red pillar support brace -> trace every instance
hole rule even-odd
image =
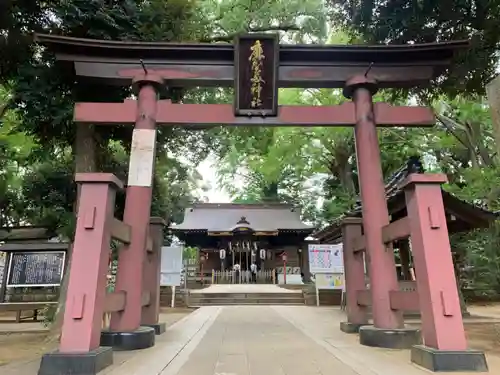
[[[59,352],[64,353],[84,353],[95,350],[100,346],[101,327],[106,293],[106,278],[110,251],[111,229],[111,224],[114,214],[116,189],[123,188],[123,184],[112,174],[96,173],[82,173],[76,175],[76,181],[81,187],[77,222],[71,262],[63,326]]]
[[[358,332],[360,327],[368,324],[367,311],[366,307],[358,305],[357,300],[357,292],[366,290],[363,252],[361,251],[354,253],[353,248],[354,240],[362,235],[362,220],[355,218],[345,218],[342,223],[343,253],[345,278],[346,298],[347,322],[341,322],[341,331],[348,333],[354,333]]]
[[[143,290],[150,293],[150,301],[149,305],[143,307],[142,312],[141,325],[154,328],[156,334],[162,334],[165,330],[165,324],[159,323],[160,303],[160,289],[161,267],[161,250],[163,242],[165,222],[162,218],[156,217],[152,217],[150,220],[149,232],[153,242],[153,251],[147,255],[147,258],[144,263],[143,286]]]
[[[411,174],[404,184],[408,216],[410,220],[411,243],[416,275],[417,286],[422,323],[422,333],[425,345],[417,345],[411,348],[411,361],[432,371],[449,372],[487,372],[488,368],[484,352],[468,349],[462,317],[458,292],[455,277],[452,256],[442,195],[441,184],[447,181],[446,175],[438,174]]]
[[[440,350],[466,350],[467,346],[455,276],[441,189],[441,184],[447,181],[446,175],[437,174],[411,174],[405,183],[405,190],[408,215],[410,219],[411,241],[412,250],[415,266],[417,287],[422,318],[422,332],[425,345]]]
[[[129,174],[124,216],[124,222],[131,226],[131,243],[119,251],[118,272],[116,280],[116,290],[127,292],[125,311],[112,314],[110,327],[111,331],[120,332],[129,332],[137,330],[141,324],[143,270],[142,266],[146,257],[146,247],[149,228],[150,212],[152,197],[152,184],[156,144],[156,124],[158,89],[163,83],[162,78],[152,75],[145,75],[134,79],[134,85],[138,91],[137,112],[137,118],[132,140],[132,146],[129,167]]]
[[[382,236],[382,228],[390,222],[386,202],[379,146],[373,108],[372,96],[377,91],[376,82],[364,76],[356,76],[347,82],[344,91],[345,96],[353,99],[355,106],[355,138],[360,190],[362,205],[363,225],[366,242],[366,250],[370,259],[369,269],[373,319],[375,328],[390,329],[403,328],[403,314],[390,308],[389,290],[398,290],[398,284],[392,247],[385,247]]]
[[[110,250],[111,232],[111,227],[114,216],[116,190],[123,188],[123,184],[114,175],[105,173],[78,173],[75,180],[79,185],[80,195],[78,205],[78,214],[70,268],[65,311],[59,350],[43,355],[37,375],[70,374],[84,374],[95,375],[105,368],[113,363],[113,353],[112,348],[100,345],[101,327],[106,297],[106,280]]]

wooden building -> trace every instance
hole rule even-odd
[[[239,264],[242,271],[248,270],[251,263],[255,262],[259,270],[271,270],[280,268],[282,273],[284,253],[286,258],[288,272],[299,273],[308,265],[306,238],[314,231],[313,227],[302,222],[299,209],[289,204],[271,203],[263,204],[222,204],[200,203],[187,208],[185,214],[183,223],[170,227],[173,234],[177,237],[187,246],[196,247],[204,258],[204,269],[209,270],[231,270],[235,264]]]

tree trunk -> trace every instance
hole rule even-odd
[[[458,274],[456,278],[457,289],[459,297],[461,312],[463,316],[469,315],[466,302],[463,294],[459,279],[459,278]]]
[[[95,137],[95,130],[94,126],[86,124],[75,124],[76,128],[76,135],[73,147],[73,151],[75,166],[75,173],[93,172],[97,171],[96,161],[97,157]],[[55,313],[53,322],[51,325],[49,334],[47,339],[51,342],[59,341],[63,322],[69,277],[71,266],[71,262],[73,246],[71,242],[66,255],[66,267],[63,279],[60,288],[59,300],[57,309]],[[74,207],[75,214],[77,214],[78,203],[80,190],[78,186],[77,197]]]
[[[493,135],[495,142],[496,158],[500,160],[500,76],[498,76],[487,84],[486,87],[487,96],[490,109],[492,116],[492,123]]]
[[[412,280],[412,277],[410,269],[411,267],[411,255],[409,241],[408,239],[404,239],[399,241],[399,252],[401,264],[402,273],[404,278],[404,280]]]
[[[457,289],[459,297],[461,311],[463,316],[469,315],[465,299],[462,290],[460,281],[461,277],[461,267],[463,264],[463,255],[456,249],[452,248],[453,262],[455,272]]]

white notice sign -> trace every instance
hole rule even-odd
[[[310,244],[308,247],[310,272],[314,274],[317,273],[344,273],[343,256],[343,244]]]
[[[135,129],[133,133],[129,165],[128,186],[136,186],[151,187],[152,183],[155,154],[156,140],[156,130],[148,129]]]
[[[165,246],[161,248],[161,275],[160,286],[181,286],[181,275],[183,267],[183,246],[175,246],[169,247]]]

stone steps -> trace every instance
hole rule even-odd
[[[271,297],[276,298],[288,298],[292,297],[299,298],[303,298],[302,293],[300,292],[286,293],[288,292],[279,293],[257,292],[212,292],[208,293],[200,292],[190,292],[189,294],[190,298],[195,298],[199,296],[206,298],[227,298],[227,297],[244,299],[247,298],[267,298]]]
[[[289,290],[305,290],[309,288],[309,285],[307,284],[279,284],[278,287]]]
[[[188,307],[212,306],[235,305],[304,305],[304,298],[302,293],[190,293],[188,299]]]

